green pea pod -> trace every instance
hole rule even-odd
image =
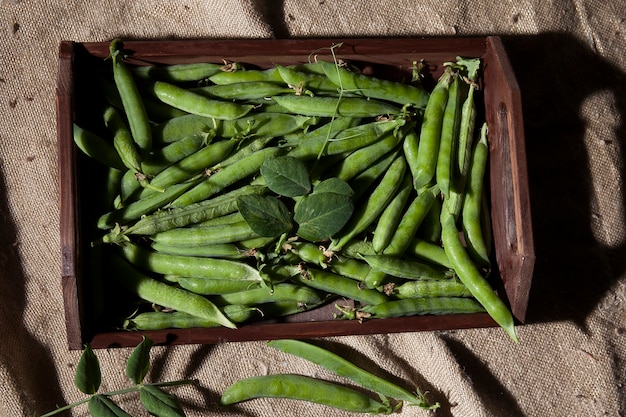
[[[219,325],[214,322],[184,313],[180,312],[149,311],[137,315],[125,321],[124,328],[130,330],[161,330],[174,328],[181,329],[218,327]],[[232,321],[236,323],[241,323],[254,317],[254,313],[259,313],[258,307],[252,307],[240,305],[227,305],[222,308],[226,316]]]
[[[416,280],[441,280],[450,278],[454,275],[452,271],[430,265],[426,263],[413,260],[409,260],[393,256],[385,255],[366,255],[361,258],[369,264],[372,268],[383,272],[395,277]]]
[[[461,111],[463,90],[460,78],[457,74],[453,74],[451,83],[449,87],[448,99],[444,111],[442,123],[440,144],[438,152],[436,170],[435,174],[436,182],[445,198],[449,195],[450,183],[456,172],[456,157],[458,150],[458,139],[461,117]]]
[[[110,54],[113,65],[113,72],[114,80],[122,102],[125,114],[129,124],[132,137],[142,154],[146,154],[152,149],[152,133],[148,115],[143,98],[135,81],[132,73],[126,65],[124,59],[122,52],[122,41],[119,39],[115,39],[109,44]]]
[[[286,95],[284,96],[273,96],[273,100],[291,112],[297,114],[309,116],[332,117],[340,116],[349,117],[375,117],[387,115],[396,115],[401,113],[401,109],[394,105],[381,101],[357,97],[342,97],[308,96]]]
[[[377,222],[372,239],[372,245],[375,251],[380,253],[389,245],[400,222],[408,201],[413,190],[412,182],[412,178],[410,174],[406,173],[403,182],[391,201],[381,214]]]
[[[243,82],[271,81],[276,82],[281,82],[282,80],[276,67],[272,67],[266,70],[243,69],[234,71],[221,71],[208,78],[211,82],[219,85]]]
[[[363,393],[338,384],[302,375],[290,374],[274,374],[246,378],[237,381],[227,388],[222,394],[219,402],[223,405],[229,405],[258,398],[283,398],[304,401],[321,404],[334,408],[341,409],[356,413],[383,414],[389,414],[395,410],[389,405],[375,400]]]
[[[90,397],[88,404],[88,409],[92,417],[130,417],[132,416],[121,408],[108,397],[101,394],[97,394]]]
[[[176,228],[154,234],[150,237],[154,242],[167,245],[182,247],[196,247],[202,245],[213,245],[229,243],[235,243],[244,240],[260,237],[260,235],[251,228],[246,221],[241,221],[234,224],[218,225],[209,227],[195,228]]]
[[[405,401],[410,404],[426,409],[433,409],[438,408],[438,404],[430,405],[425,402],[424,395],[420,393],[416,395],[389,381],[365,370],[357,366],[348,360],[330,351],[306,342],[288,339],[282,340],[274,340],[267,342],[268,346],[278,349],[286,353],[300,357],[324,368],[342,377],[349,379],[366,388],[372,391],[397,400]]]
[[[206,135],[196,134],[187,137],[163,147],[153,150],[148,157],[144,158],[141,164],[142,170],[146,175],[154,176],[175,163],[197,152],[202,146],[206,144]]]
[[[118,111],[113,106],[107,106],[104,111],[103,116],[105,124],[110,130],[113,135],[113,144],[119,156],[126,168],[130,169],[137,173],[142,173],[141,165],[142,159],[130,132]]]
[[[392,296],[402,299],[415,298],[438,297],[472,297],[472,294],[466,286],[457,280],[449,279],[447,280],[425,281],[408,281],[394,287],[392,291]]]
[[[226,100],[234,100],[241,101],[259,99],[278,95],[282,94],[293,93],[293,89],[279,83],[264,81],[253,81],[249,82],[245,82],[217,85],[212,85],[192,88],[187,90],[210,98]]]
[[[450,71],[446,69],[444,73],[439,79],[429,98],[425,111],[420,131],[418,150],[416,160],[412,162],[415,166],[414,187],[418,190],[429,184],[434,177],[436,169],[441,136],[443,117],[448,97],[449,86],[451,79]]]
[[[504,302],[496,293],[489,283],[475,265],[462,242],[459,233],[456,223],[455,217],[449,213],[444,201],[444,208],[441,215],[442,231],[442,238],[443,246],[450,261],[459,278],[468,288],[476,299],[485,309],[498,325],[499,324],[514,341],[519,342],[515,331],[514,320],[511,312]]]
[[[420,315],[433,315],[466,314],[486,311],[478,302],[472,298],[462,297],[429,297],[425,298],[409,298],[389,301],[382,304],[365,306],[357,310],[358,315],[348,311],[344,318],[355,318],[355,315],[362,319],[373,318],[390,318]]]
[[[115,168],[124,171],[128,168],[121,159],[115,148],[111,143],[100,136],[73,123],[73,138],[74,142],[82,152],[105,166]]]
[[[306,304],[317,304],[321,303],[322,299],[319,293],[313,289],[307,286],[293,283],[284,282],[268,287],[254,288],[243,291],[223,294],[211,297],[212,301],[219,305],[236,304],[251,305],[251,306],[265,303],[291,301]]]
[[[352,92],[371,98],[385,100],[393,102],[403,106],[409,104],[413,105],[418,108],[422,108],[426,107],[429,95],[427,91],[422,88],[417,86],[413,86],[394,81],[381,79],[352,72],[333,63],[325,61],[318,61],[317,64],[321,66],[325,74],[341,91]]]
[[[349,241],[369,227],[378,217],[386,207],[401,183],[406,169],[406,163],[403,156],[399,154],[370,195],[367,199],[355,212],[339,234],[338,233],[329,246],[329,250],[338,251]]]
[[[157,417],[184,417],[185,414],[178,400],[174,395],[167,393],[157,386],[147,384],[145,385],[141,385],[139,391],[141,403],[149,413]]]
[[[150,86],[150,91],[161,101],[183,111],[205,117],[214,118],[220,120],[230,120],[242,117],[251,111],[254,106],[250,105],[235,103],[230,101],[211,99],[183,88],[166,82],[157,81]]]
[[[260,288],[261,284],[260,280],[254,279],[239,279],[215,278],[196,277],[176,276],[168,276],[166,279],[170,280],[185,289],[197,294],[206,295],[218,295],[234,293]]]
[[[277,65],[276,67],[283,81],[288,85],[295,89],[297,93],[303,93],[309,90],[314,92],[337,93],[337,86],[325,76],[318,74],[313,74],[300,71],[296,68],[291,66],[287,66]]]
[[[129,262],[137,262],[137,259],[132,252],[126,251],[120,256],[113,254],[109,257],[114,276],[123,287],[143,300],[152,303],[203,318],[229,328],[237,328],[214,304],[204,297],[159,281],[141,272]]]
[[[134,76],[147,80],[158,80],[173,83],[178,83],[194,81],[200,81],[208,78],[223,70],[224,64],[206,63],[183,63],[185,64],[152,65],[133,67],[131,70]]]

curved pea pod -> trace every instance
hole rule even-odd
[[[429,262],[448,268],[453,268],[447,256],[443,247],[430,241],[418,238],[414,238],[406,249],[406,253],[417,257]]]
[[[357,259],[344,256],[334,257],[329,263],[328,268],[329,270],[339,275],[354,279],[360,281],[364,281],[371,268],[367,263]],[[346,246],[344,246],[344,251],[346,250]]]
[[[125,321],[124,328],[130,330],[159,330],[175,328],[181,329],[218,327],[219,325],[214,322],[185,313],[176,311],[169,312],[161,311],[150,311],[141,313]],[[224,313],[229,319],[235,323],[241,323],[253,318],[258,309],[254,307],[239,305],[225,305],[222,309]]]
[[[466,314],[486,311],[478,302],[472,298],[458,297],[430,297],[428,298],[410,298],[398,300],[393,300],[386,303],[375,305],[368,305],[360,308],[355,312],[346,312],[343,318],[356,318],[360,319],[379,318],[391,318],[418,315],[433,315]]]
[[[391,294],[392,296],[400,299],[413,298],[440,297],[472,297],[471,293],[467,287],[459,281],[452,279],[447,280],[425,281],[408,281],[394,287]]]
[[[103,113],[104,123],[113,135],[113,145],[125,167],[137,173],[142,173],[141,165],[142,158],[134,141],[131,133],[121,115],[113,106],[107,106]]]
[[[473,295],[494,320],[497,324],[501,326],[514,341],[519,342],[515,330],[515,323],[511,312],[504,302],[497,294],[486,279],[477,268],[462,242],[459,233],[454,216],[448,212],[444,201],[444,208],[441,215],[442,231],[442,243],[448,257],[456,273],[461,281],[466,285]]]
[[[219,402],[223,405],[228,405],[259,398],[283,398],[310,402],[324,405],[353,412],[375,414],[389,414],[394,410],[391,406],[375,400],[363,393],[338,384],[302,375],[290,374],[274,374],[269,375],[250,377],[236,381],[223,392]]]
[[[448,97],[444,111],[442,123],[440,144],[438,152],[435,176],[436,182],[445,198],[449,196],[450,184],[456,173],[456,165],[459,143],[459,134],[462,106],[463,86],[457,74],[453,74],[451,83],[449,84]]]
[[[217,135],[223,137],[246,137],[250,136],[261,137],[279,137],[303,130],[319,122],[317,117],[278,113],[270,113],[262,112],[260,113],[251,114],[241,118],[228,121],[223,121],[216,130]]]
[[[353,197],[354,201],[359,201],[364,194],[369,191],[371,186],[385,174],[393,162],[401,153],[397,150],[393,150],[382,157],[351,180],[348,185],[354,190]]]
[[[115,279],[125,288],[133,294],[145,301],[203,318],[229,328],[238,327],[226,317],[219,308],[205,297],[167,284],[150,277],[137,269],[131,263],[137,260],[127,253],[122,253],[122,257],[113,254],[109,258]]]
[[[188,89],[190,91],[211,98],[225,100],[233,100],[240,101],[251,100],[283,94],[293,93],[293,89],[279,83],[264,81],[252,81],[248,82],[241,82],[228,84],[203,86]]]
[[[237,245],[232,243],[216,244],[205,244],[198,246],[188,247],[190,246],[180,246],[161,243],[157,242],[153,242],[150,247],[155,251],[167,254],[176,255],[217,258],[236,259],[242,259],[254,256],[254,250],[241,248]]]
[[[387,115],[396,115],[401,113],[401,109],[386,102],[356,97],[335,97],[286,95],[271,97],[274,101],[291,112],[297,114],[309,116],[330,117],[337,117],[337,116],[362,118],[367,117],[375,117]]]
[[[280,350],[286,353],[305,359],[338,375],[353,381],[363,387],[375,392],[396,400],[405,401],[410,404],[426,409],[434,409],[439,407],[439,404],[430,405],[425,403],[424,394],[418,393],[414,394],[391,382],[359,367],[342,357],[321,347],[303,341],[288,339],[268,341],[267,345]]]
[[[150,92],[163,102],[183,111],[201,116],[214,118],[220,120],[229,120],[238,118],[244,116],[251,111],[254,106],[250,105],[236,103],[224,100],[211,99],[201,95],[169,83],[157,81],[150,86]]]
[[[363,288],[358,281],[330,272],[313,268],[308,268],[292,276],[292,280],[299,283],[322,291],[351,299],[366,304],[378,304],[388,301],[388,297],[384,294],[374,289]]]
[[[454,276],[454,272],[448,269],[439,268],[430,265],[426,263],[413,260],[409,260],[393,256],[385,255],[365,255],[361,258],[369,264],[372,268],[395,277],[416,280],[440,280],[450,278]]]
[[[369,227],[379,216],[393,197],[395,193],[402,181],[406,168],[406,163],[403,156],[398,155],[380,181],[367,199],[355,212],[339,234],[332,239],[329,249],[333,251],[339,251],[349,241]]]
[[[126,412],[115,403],[107,396],[102,394],[95,394],[89,398],[88,405],[88,409],[90,413],[93,417],[131,417],[131,415]]]
[[[161,65],[149,65],[133,67],[131,70],[134,76],[141,79],[148,80],[155,80],[164,81],[172,83],[178,83],[204,80],[221,71],[225,64],[205,63],[192,63]]]
[[[73,126],[73,141],[82,152],[105,166],[124,171],[128,168],[121,159],[115,148],[111,143],[100,136],[74,123]]]
[[[139,391],[139,397],[142,404],[149,413],[157,417],[185,417],[185,414],[177,398],[173,395],[166,392],[157,386],[148,384],[141,384]]]
[[[172,207],[180,207],[207,199],[231,185],[258,172],[262,164],[266,160],[284,153],[283,149],[276,147],[269,147],[258,151],[236,162],[226,166],[210,176],[190,190],[170,203]]]
[[[317,63],[323,70],[326,76],[339,88],[343,91],[354,92],[367,97],[390,101],[402,105],[410,104],[418,108],[425,108],[428,102],[429,94],[423,87],[409,85],[394,81],[381,79],[352,72],[333,63],[325,61],[318,61]]]
[[[449,86],[451,79],[450,72],[446,70],[438,81],[429,98],[424,114],[419,136],[419,142],[417,155],[415,161],[409,161],[409,164],[414,164],[413,172],[415,172],[414,187],[418,190],[430,183],[434,177],[436,169],[442,129],[443,117],[448,97]]]

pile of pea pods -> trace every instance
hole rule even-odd
[[[488,158],[487,125],[477,123],[476,93],[480,84],[480,58],[460,58],[443,64],[444,71],[430,90],[423,87],[420,64],[416,61],[413,79],[404,82],[381,79],[359,73],[350,63],[320,60],[309,63],[260,69],[241,63],[208,63],[136,66],[128,65],[121,40],[110,44],[110,71],[100,76],[103,103],[99,126],[74,125],[74,141],[80,149],[108,169],[102,191],[109,204],[94,226],[101,235],[92,245],[106,248],[106,267],[129,292],[144,302],[134,315],[123,323],[128,330],[224,326],[232,329],[258,320],[294,314],[335,302],[336,312],[329,320],[365,320],[415,315],[486,312],[517,341],[511,312],[489,284],[491,245],[484,175]]]

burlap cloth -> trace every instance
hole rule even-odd
[[[500,1],[484,7],[475,2],[448,0],[439,1],[235,0],[136,1],[112,0],[105,2],[78,1],[0,0],[0,267],[0,415],[33,417],[83,397],[73,386],[73,374],[80,352],[67,349],[60,278],[55,95],[58,41],[107,41],[113,38],[249,38],[335,36],[443,36],[499,34],[503,37],[523,94],[531,199],[537,259],[526,325],[519,327],[520,345],[513,344],[500,329],[491,329],[332,338],[332,346],[341,352],[358,351],[365,367],[376,364],[400,380],[431,392],[429,398],[442,404],[437,416],[626,416],[626,275],[624,163],[622,154],[626,141],[626,2],[602,0]],[[216,406],[221,392],[235,380],[256,374],[295,371],[316,376],[333,377],[304,361],[281,354],[258,341],[210,346],[154,347],[151,380],[197,378],[200,386],[177,388],[188,415],[295,416],[350,415],[307,403],[257,400],[227,411]],[[127,387],[124,367],[129,349],[97,350],[103,370],[103,390]],[[133,395],[120,400],[132,415],[143,415]],[[428,415],[424,411],[406,407],[401,415]],[[84,405],[67,415],[87,415]]]

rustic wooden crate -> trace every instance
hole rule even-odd
[[[509,305],[518,323],[524,323],[535,258],[532,233],[527,177],[522,110],[519,88],[500,37],[453,38],[240,40],[125,41],[124,47],[133,53],[129,64],[164,64],[231,61],[252,64],[264,68],[277,64],[305,63],[314,54],[324,59],[330,59],[329,47],[341,42],[335,53],[342,58],[360,62],[376,76],[397,79],[410,76],[412,61],[424,59],[433,82],[441,72],[441,64],[458,56],[483,57],[484,63],[481,114],[489,124],[491,213],[495,248],[497,290]],[[95,348],[134,346],[140,341],[141,333],[99,327],[94,310],[114,312],[114,305],[96,306],[91,295],[99,290],[92,282],[99,269],[99,261],[89,246],[95,213],[90,208],[92,199],[98,198],[90,184],[95,165],[78,152],[72,141],[72,122],[88,117],[89,96],[96,91],[92,77],[95,65],[101,65],[108,54],[108,43],[81,43],[66,41],[60,43],[57,87],[59,192],[63,295],[69,349],[80,349],[87,341]],[[488,327],[497,325],[486,313],[377,319],[363,322],[330,319],[330,309],[322,315],[314,311],[271,322],[245,325],[236,330],[223,328],[171,330],[145,332],[158,344],[185,344],[351,335],[357,335]]]

